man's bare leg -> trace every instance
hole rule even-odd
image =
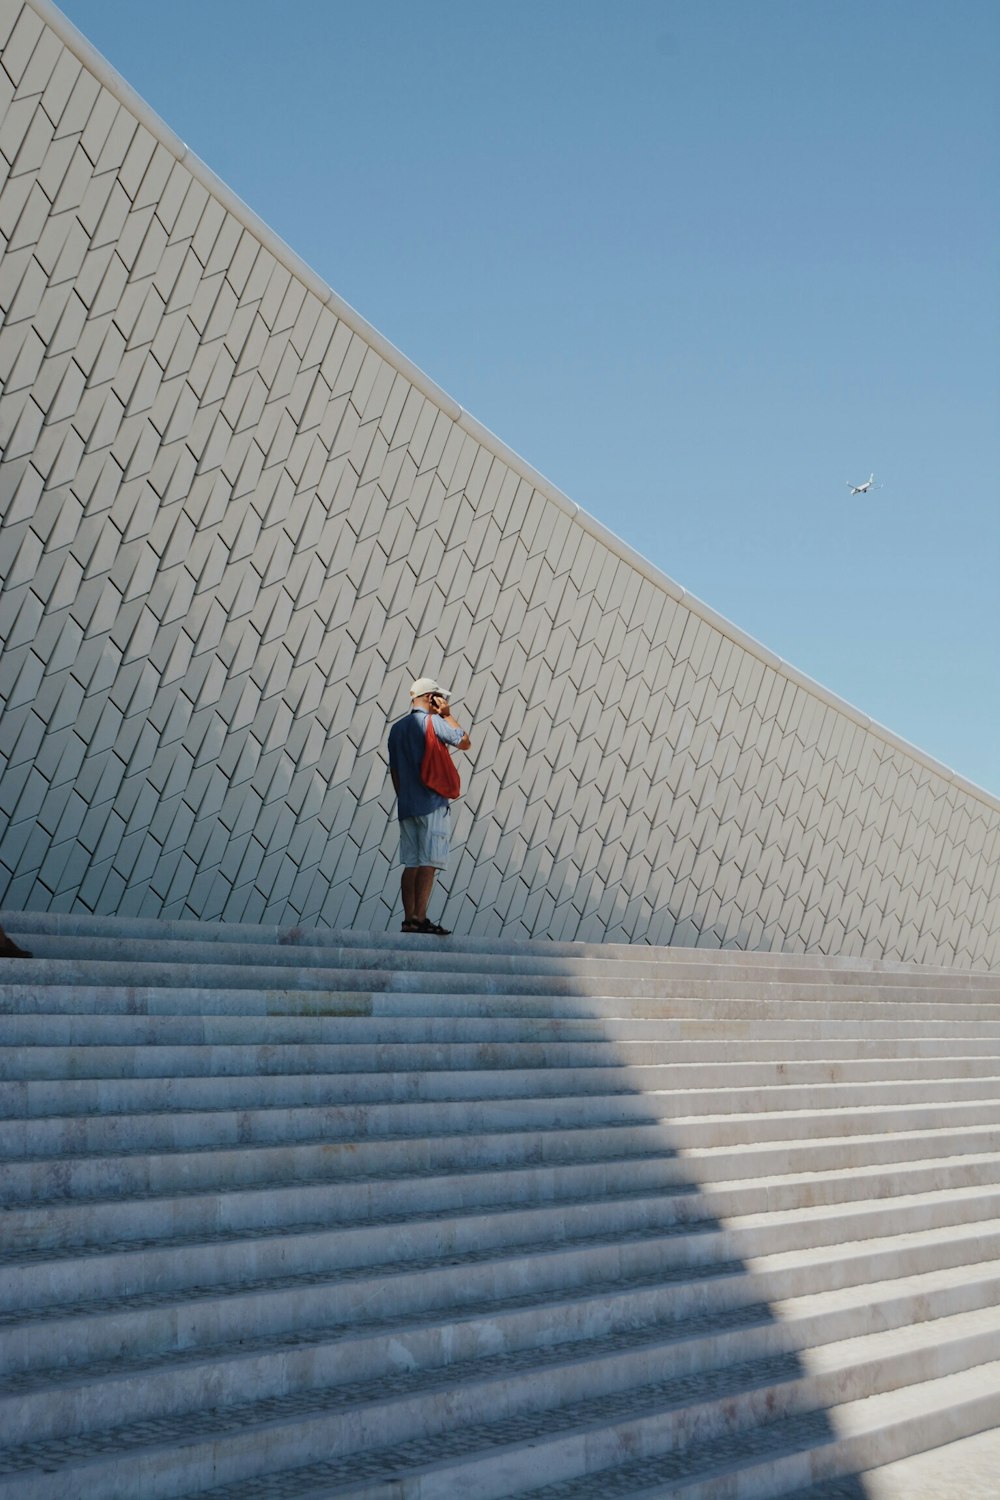
[[[404,912],[404,925],[423,923],[426,919],[428,906],[437,872],[434,866],[404,868],[401,877],[401,889]]]
[[[413,919],[418,922],[423,922],[427,916],[427,909],[432,891],[436,874],[436,868],[431,866],[417,868],[414,872],[415,878],[414,905]]]
[[[409,922],[415,921],[416,887],[417,868],[403,868],[401,878],[401,889],[404,912],[404,921]]]

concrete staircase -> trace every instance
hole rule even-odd
[[[435,1497],[751,1499],[866,1495],[862,1471],[1000,1423],[1000,979],[861,960],[320,932],[66,915],[0,913],[0,922],[37,957],[0,961],[0,1495],[5,1500],[430,1500]]]

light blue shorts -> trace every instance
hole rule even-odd
[[[429,867],[444,870],[447,866],[449,851],[450,819],[450,807],[446,805],[427,815],[403,819],[399,821],[400,837],[400,862],[404,868]]]

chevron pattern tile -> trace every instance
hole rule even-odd
[[[448,887],[450,923],[461,933],[877,955],[966,967],[1000,967],[1000,805],[817,688],[642,562],[500,445],[353,315],[154,118],[46,0],[0,0],[0,481],[0,899],[8,908],[385,929],[398,920],[394,814],[383,749],[387,722],[405,709],[408,679],[427,670],[453,683],[475,738]]]

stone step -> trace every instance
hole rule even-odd
[[[0,1224],[0,1426],[8,1446],[0,1474],[2,1495],[171,1500],[228,1488],[233,1500],[347,1496],[512,1495],[528,1488],[599,1495],[666,1492],[642,1463],[672,1464],[668,1494],[723,1500],[793,1488],[810,1453],[832,1455],[824,1407],[847,1413],[949,1380],[938,1398],[966,1412],[954,1382],[1000,1361],[1000,977],[877,961],[411,937],[39,915],[0,916],[38,957],[0,962]]]
[[[711,1173],[713,1156],[680,1157],[669,1124],[636,1124],[640,1111],[617,1118],[614,1098],[603,1100],[605,1118],[596,1120],[585,1107],[590,1101],[571,1098],[549,1101],[553,1110],[541,1121],[533,1100],[496,1101],[489,1107],[466,1101],[438,1107],[421,1117],[425,1130],[437,1126],[435,1135],[393,1132],[392,1106],[384,1106],[382,1121],[359,1121],[358,1112],[332,1106],[323,1111],[325,1129],[318,1138],[224,1144],[202,1143],[154,1150],[134,1145],[70,1156],[23,1155],[10,1159],[0,1187],[0,1200],[9,1206],[24,1201],[53,1205],[72,1199],[98,1199],[125,1194],[144,1196],[226,1190],[258,1184],[341,1182],[372,1175],[481,1170],[518,1167],[541,1161],[553,1166],[638,1152],[663,1154],[676,1163],[674,1172]],[[402,1123],[414,1124],[414,1109],[400,1105]],[[776,1157],[788,1152],[780,1137]],[[729,1143],[721,1150],[726,1157],[736,1149]],[[30,1136],[21,1141],[26,1151],[31,1150]],[[517,1105],[508,1115],[499,1106]]]
[[[853,1401],[839,1402],[828,1409],[763,1426],[756,1432],[701,1446],[676,1456],[657,1455],[604,1469],[592,1469],[585,1478],[517,1490],[518,1500],[605,1500],[609,1493],[628,1500],[732,1500],[734,1493],[748,1500],[864,1500],[885,1494],[880,1483],[885,1466],[950,1446],[1000,1426],[1000,1366],[994,1361],[967,1371]],[[909,1500],[993,1500],[992,1476],[985,1489],[970,1489],[966,1473],[951,1474],[943,1487],[912,1489],[913,1472],[904,1489],[892,1492]],[[311,1485],[305,1469],[297,1471],[294,1493],[302,1500],[373,1500],[385,1491]],[[237,1488],[221,1486],[205,1492],[202,1500],[236,1500]],[[281,1475],[267,1479],[272,1494],[280,1493]],[[267,1494],[266,1490],[244,1490],[248,1500]],[[392,1500],[408,1492],[397,1486]],[[428,1486],[424,1493],[448,1493]]]
[[[421,1168],[430,1165],[496,1165],[531,1159],[539,1154],[538,1131],[543,1131],[547,1158],[568,1160],[590,1153],[603,1132],[618,1153],[627,1148],[621,1132],[632,1123],[657,1119],[667,1120],[691,1100],[684,1092],[500,1097],[487,1099],[470,1091],[468,1096],[423,1102],[332,1103],[322,1107],[319,1132],[313,1139],[231,1144],[210,1142],[153,1152],[141,1139],[87,1155],[47,1156],[33,1151],[33,1120],[22,1131],[20,1156],[9,1162],[0,1187],[0,1202],[106,1195],[113,1192],[160,1191],[182,1186],[191,1191],[261,1180],[270,1181],[349,1177],[372,1163],[372,1152],[360,1156],[356,1147],[363,1141],[383,1140],[390,1147],[381,1157]],[[712,1106],[736,1108],[739,1089],[720,1087],[713,1091]],[[758,1110],[769,1107],[768,1090],[756,1086],[746,1089]],[[941,1086],[954,1095],[976,1081],[948,1078]],[[660,1126],[658,1149],[673,1148],[668,1124]],[[778,1090],[793,1095],[802,1092],[787,1084]]]
[[[280,1335],[201,1348],[182,1348],[150,1359],[126,1354],[104,1363],[36,1370],[0,1381],[0,1426],[6,1447],[87,1432],[106,1421],[105,1413],[113,1412],[116,1425],[201,1410],[207,1387],[217,1407],[348,1386],[354,1398],[365,1381],[367,1401],[398,1394],[408,1375],[410,1390],[487,1379],[497,1368],[519,1373],[549,1370],[552,1384],[560,1382],[560,1366],[586,1359],[608,1362],[619,1382],[630,1365],[642,1380],[655,1368],[664,1375],[685,1376],[868,1334],[875,1323],[882,1330],[994,1310],[1000,1297],[1000,1273],[994,1260],[784,1300],[776,1310],[761,1302],[719,1313],[676,1319],[659,1317],[654,1292],[546,1303],[543,1308],[495,1308],[487,1331],[482,1314],[441,1322],[424,1321],[378,1328],[310,1330],[306,1339],[286,1344]],[[609,1369],[597,1377],[606,1384]]]
[[[494,1206],[543,1205],[577,1197],[647,1191],[678,1191],[678,1153],[659,1129],[568,1132],[561,1138],[546,1138],[544,1155],[534,1134],[525,1139],[519,1158],[506,1138],[484,1139],[478,1155],[488,1157],[475,1166],[467,1158],[464,1141],[414,1143],[394,1141],[356,1144],[341,1163],[342,1177],[310,1182],[277,1181],[253,1187],[227,1185],[220,1192],[137,1193],[94,1200],[60,1198],[43,1204],[11,1205],[4,1213],[5,1242],[11,1257],[66,1246],[84,1247],[145,1241],[151,1236],[203,1236],[223,1227],[227,1232],[260,1234],[278,1227],[311,1227],[339,1223],[348,1215],[366,1221],[374,1217],[472,1210]],[[744,1211],[749,1200],[743,1192],[714,1199],[718,1213]],[[822,1128],[857,1124],[857,1115],[836,1113]],[[987,1215],[991,1191],[980,1186],[979,1218]],[[708,1128],[697,1139],[710,1142],[717,1137]],[[685,1191],[696,1191],[689,1171]]]
[[[346,1193],[325,1204],[326,1217],[298,1223],[276,1219],[264,1226],[197,1224],[185,1236],[173,1220],[158,1234],[113,1240],[110,1233],[96,1243],[44,1248],[36,1242],[4,1252],[0,1307],[6,1313],[76,1302],[212,1285],[238,1287],[250,1281],[394,1262],[400,1258],[399,1233],[405,1233],[405,1254],[429,1257],[501,1250],[506,1246],[555,1244],[640,1233],[670,1234],[669,1263],[699,1264],[719,1256],[729,1258],[834,1242],[848,1230],[857,1241],[880,1233],[890,1213],[903,1241],[906,1223],[922,1234],[945,1222],[951,1234],[985,1235],[999,1199],[995,1187],[961,1187],[906,1195],[907,1182],[885,1210],[865,1189],[872,1181],[835,1195],[828,1179],[816,1195],[799,1177],[794,1190],[774,1206],[774,1179],[724,1179],[701,1190],[662,1171],[604,1184],[602,1191],[580,1172],[569,1185],[586,1193],[533,1202],[525,1196],[441,1205],[443,1194],[433,1190],[424,1203],[412,1182],[384,1183],[385,1196],[355,1205],[359,1195]],[[520,1184],[507,1182],[508,1191],[515,1194]]]
[[[630,999],[626,996],[517,996],[452,995],[414,996],[358,990],[329,993],[275,987],[269,990],[211,989],[140,986],[5,984],[0,982],[0,1014],[126,1014],[130,1016],[256,1016],[321,1017],[347,1025],[413,1026],[438,1029],[461,1025],[517,1026],[535,1025],[561,1029],[568,1025],[725,1026],[747,1032],[772,1023],[783,1026],[881,1026],[885,1028],[972,1028],[993,1039],[998,1025],[996,1006],[950,1000],[944,1008],[935,1001],[915,1002],[879,999],[814,999],[736,998],[732,996]]]
[[[407,1243],[407,1228],[384,1227],[380,1264],[368,1264],[362,1255],[366,1236],[348,1230],[325,1238],[317,1269],[289,1271],[274,1246],[263,1245],[256,1276],[220,1281],[212,1268],[254,1265],[251,1249],[223,1245],[175,1247],[171,1274],[184,1284],[162,1287],[154,1273],[168,1264],[161,1254],[134,1254],[135,1284],[146,1290],[121,1289],[115,1268],[105,1267],[113,1288],[112,1295],[8,1310],[0,1318],[0,1374],[9,1375],[30,1370],[117,1358],[123,1348],[150,1355],[171,1349],[365,1322],[475,1311],[477,1305],[527,1300],[534,1303],[589,1294],[661,1286],[672,1317],[917,1273],[995,1256],[1000,1197],[996,1187],[939,1189],[900,1197],[891,1204],[867,1201],[769,1206],[768,1195],[724,1187],[677,1200],[678,1222],[588,1237],[580,1233],[559,1243],[506,1242],[456,1250],[445,1239],[444,1252],[418,1257]],[[702,1236],[719,1233],[722,1216],[742,1221],[717,1242]],[[432,1225],[424,1238],[415,1232],[416,1248],[434,1245]],[[64,1264],[60,1286],[74,1291]],[[323,1258],[339,1261],[333,1269],[323,1269]]]
[[[840,1058],[832,1044],[818,1057],[802,1056],[795,1044],[775,1045],[779,1055],[743,1056],[738,1044],[708,1051],[708,1060],[690,1060],[675,1044],[650,1042],[603,1044],[539,1043],[437,1044],[421,1054],[403,1046],[367,1047],[346,1054],[344,1044],[314,1040],[284,1043],[230,1041],[145,1043],[140,1040],[49,1043],[43,1039],[0,1046],[0,1080],[14,1081],[86,1078],[236,1076],[259,1072],[324,1074],[344,1080],[352,1073],[407,1072],[412,1082],[445,1073],[457,1080],[464,1070],[501,1076],[505,1071],[564,1075],[563,1087],[575,1072],[584,1087],[587,1072],[607,1071],[609,1062],[637,1072],[645,1065],[657,1073],[636,1082],[636,1087],[710,1087],[717,1078],[732,1087],[771,1086],[777,1081],[834,1083],[930,1077],[990,1077],[1000,1071],[1000,1060],[989,1045],[965,1056],[948,1047],[873,1054],[869,1046],[843,1048]]]
[[[73,1113],[0,1116],[0,1157],[13,1159],[145,1151],[215,1148],[326,1141],[343,1125],[335,1104],[278,1104],[226,1108],[220,1099],[207,1097],[207,1107],[197,1108],[190,1089],[180,1095],[168,1086],[160,1087],[150,1109],[108,1107],[143,1103],[142,1097],[130,1101],[126,1096],[102,1101],[91,1079],[89,1097],[77,1086],[64,1091],[66,1107],[78,1106]],[[768,1117],[737,1115],[743,1133],[697,1130],[698,1120],[685,1121],[680,1135],[677,1121],[670,1121],[670,1140],[678,1149],[719,1146],[734,1150],[746,1136],[764,1146],[772,1131]],[[1000,1100],[982,1099],[975,1125],[967,1111],[949,1134],[959,1141],[977,1130],[995,1130],[1000,1121]],[[816,1131],[815,1116],[798,1114],[794,1130],[801,1139],[790,1144],[787,1132],[778,1136],[787,1151],[801,1145],[813,1151],[815,1142],[829,1137]],[[866,1133],[869,1149],[877,1139],[910,1139],[898,1111],[890,1111],[882,1133]],[[479,1099],[502,1092],[496,1085],[506,1082],[523,1099],[527,1082],[490,1078],[490,1087],[476,1092]],[[836,1125],[829,1110],[818,1119],[821,1126]],[[398,1092],[406,1093],[404,1075],[394,1081]],[[595,1070],[595,1079],[608,1081],[604,1070]],[[863,1134],[863,1123],[859,1117],[854,1133]],[[923,1130],[937,1128],[924,1122]]]
[[[546,1151],[569,1146],[570,1155],[586,1149],[586,1131],[652,1129],[653,1135],[618,1136],[620,1150],[626,1140],[671,1145],[670,1121],[695,1116],[866,1110],[899,1106],[981,1102],[990,1109],[997,1097],[996,1080],[988,1076],[947,1076],[953,1069],[941,1068],[942,1076],[832,1083],[725,1083],[726,1074],[717,1073],[714,1088],[652,1088],[613,1092],[528,1093],[530,1074],[518,1094],[489,1097],[485,1089],[458,1090],[455,1075],[442,1075],[441,1098],[408,1099],[401,1084],[399,1100],[345,1099],[347,1087],[360,1088],[371,1075],[246,1075],[236,1078],[206,1076],[174,1080],[160,1076],[144,1079],[38,1080],[0,1083],[0,1117],[27,1120],[25,1141],[37,1116],[99,1113],[105,1096],[108,1114],[145,1114],[188,1109],[219,1110],[260,1107],[321,1107],[331,1170],[344,1171],[353,1159],[357,1168],[401,1151],[414,1167],[455,1160],[455,1142],[463,1152],[474,1137],[488,1137],[487,1150],[492,1161],[513,1160],[523,1154],[526,1133],[546,1132]],[[362,1143],[387,1142],[377,1153],[361,1151]],[[416,1136],[431,1143],[419,1152],[409,1142]],[[554,1131],[572,1132],[556,1148]]]
[[[860,1472],[837,1475],[783,1493],[779,1500],[950,1500],[995,1500],[1000,1462],[1000,1427],[987,1428],[982,1431],[970,1433]]]
[[[631,977],[614,966],[608,976],[584,971],[577,975],[487,972],[470,974],[451,969],[351,968],[308,964],[155,960],[137,957],[125,959],[39,957],[26,961],[0,958],[0,983],[38,986],[79,985],[324,991],[331,999],[341,993],[370,997],[386,994],[429,997],[436,1003],[449,995],[476,993],[481,997],[551,998],[693,999],[792,1000],[885,1002],[901,996],[925,1005],[982,1007],[983,1019],[996,1019],[1000,1012],[1000,987],[990,979],[978,986],[899,982],[890,975],[886,981],[808,973],[801,981],[790,977],[741,979],[728,973],[719,978],[679,978],[660,974]]]
[[[910,1098],[943,1087],[954,1097],[988,1095],[993,1059],[950,1058],[943,1060],[864,1060],[851,1063],[677,1064],[608,1069],[479,1072],[321,1074],[327,1086],[316,1143],[333,1153],[339,1143],[378,1136],[404,1136],[428,1131],[470,1133],[484,1130],[551,1129],[613,1125],[698,1112],[690,1103],[708,1093],[711,1112],[753,1100],[756,1110],[779,1107],[796,1097],[817,1106],[833,1092],[840,1107],[849,1107],[855,1097],[876,1090],[881,1100],[905,1085]],[[166,1069],[154,1073],[177,1110],[180,1104],[170,1071]],[[30,1152],[34,1119],[24,1122],[22,1152]],[[301,1167],[291,1155],[280,1166],[296,1174]],[[269,1068],[281,1068],[274,1048],[264,1059]],[[213,1084],[220,1074],[186,1074]],[[144,1149],[140,1139],[127,1150],[131,1156]],[[243,1080],[255,1083],[248,1058]],[[284,1143],[275,1150],[298,1150],[296,1143]],[[146,1052],[136,1061],[156,1066]],[[80,1071],[90,1071],[82,1057],[76,1064]],[[219,1090],[211,1090],[217,1108]]]
[[[93,1078],[0,1082],[0,1118],[9,1121],[12,1130],[20,1120],[27,1136],[37,1118],[105,1116],[114,1117],[130,1114],[201,1112],[220,1117],[228,1111],[239,1110],[253,1130],[252,1121],[261,1115],[265,1121],[275,1109],[303,1112],[337,1103],[329,1075],[250,1074],[239,1077],[129,1078]],[[962,1084],[969,1097],[950,1099],[950,1091],[914,1083],[908,1088],[892,1084],[890,1100],[880,1102],[869,1087],[865,1105],[856,1098],[842,1129],[870,1129],[866,1121],[881,1119],[886,1128],[919,1128],[919,1121],[930,1125],[951,1102],[963,1121],[971,1118],[970,1111],[986,1111],[979,1116],[985,1122],[1000,1101],[993,1090]],[[764,1137],[781,1136],[801,1127],[811,1134],[828,1118],[840,1130],[838,1103],[844,1099],[843,1086],[835,1087],[825,1103],[811,1091],[798,1107],[789,1091],[758,1092],[763,1115],[746,1091],[736,1094],[743,1114]],[[722,1090],[685,1092],[679,1101],[654,1095],[641,1110],[642,1118],[665,1118],[669,1110],[672,1124],[694,1118],[713,1117],[718,1141],[738,1141],[742,1126]],[[123,1124],[111,1117],[109,1128],[121,1132]],[[631,1098],[635,1109],[635,1096],[619,1093],[618,1104]]]
[[[1000,1041],[1000,1021],[955,1020],[950,1007],[945,1019],[927,1007],[929,1014],[892,1020],[868,1015],[859,1004],[848,1006],[846,1018],[829,1018],[824,1007],[805,1006],[797,1019],[777,1018],[761,1003],[743,1020],[707,1015],[616,1016],[612,1014],[583,1016],[465,1014],[456,1009],[450,1014],[329,1015],[323,1012],[316,996],[309,996],[311,1007],[275,1010],[291,992],[275,997],[255,991],[202,991],[205,1005],[199,1010],[189,992],[171,989],[137,991],[133,988],[0,986],[0,1033],[7,1039],[38,1023],[37,1039],[49,1034],[41,1029],[62,1022],[83,1027],[93,1021],[114,1029],[119,1019],[153,1024],[202,1026],[204,1038],[229,1036],[228,1028],[249,1024],[272,1026],[282,1036],[316,1035],[345,1045],[550,1041],[607,1042],[648,1040],[726,1042],[759,1041],[876,1040]],[[298,1027],[320,1027],[320,1032],[301,1033]]]
[[[177,1491],[178,1479],[188,1486],[240,1481],[260,1472],[262,1439],[271,1470],[292,1463],[340,1464],[342,1480],[360,1494],[372,1493],[372,1480],[391,1481],[400,1444],[423,1444],[433,1435],[438,1456],[409,1464],[402,1494],[451,1494],[460,1468],[463,1484],[494,1495],[567,1476],[568,1438],[592,1460],[613,1441],[620,1458],[622,1430],[639,1429],[662,1451],[676,1451],[695,1431],[701,1441],[747,1430],[764,1417],[790,1416],[951,1374],[1000,1356],[1000,1311],[992,1309],[864,1335],[810,1351],[808,1359],[793,1352],[754,1359],[689,1377],[671,1372],[668,1348],[582,1357],[575,1362],[517,1370],[495,1361],[461,1383],[402,1377],[381,1398],[362,1385],[206,1409],[4,1450],[0,1471],[11,1496],[64,1496],[67,1482],[112,1500],[126,1500],[139,1490],[145,1500],[159,1500]],[[439,1487],[446,1468],[449,1490]]]
[[[762,968],[807,967],[817,970],[950,978],[959,975],[995,983],[996,975],[981,969],[960,970],[947,966],[918,964],[878,957],[691,947],[571,942],[531,939],[476,938],[454,935],[446,941],[391,931],[377,934],[351,929],[308,928],[192,920],[90,915],[85,913],[19,912],[2,910],[0,924],[14,935],[24,938],[46,935],[253,944],[266,947],[313,946],[349,949],[385,949],[440,960],[443,954],[459,959],[462,955],[519,956],[533,960],[578,959],[695,964],[711,966],[736,964]]]
[[[32,1013],[0,1016],[0,1049],[142,1047],[335,1046],[344,1071],[391,1071],[450,1068],[539,1069],[718,1060],[749,1061],[829,1060],[895,1058],[997,1057],[999,1037],[966,1034],[966,1027],[919,1037],[892,1032],[865,1036],[737,1036],[719,1026],[706,1038],[682,1035],[579,1038],[557,1034],[547,1037],[514,1036],[472,1040],[445,1034],[432,1041],[353,1039],[345,1021],[329,1017],[70,1015]]]
[[[273,972],[313,968],[379,976],[378,988],[433,989],[443,976],[464,976],[466,982],[484,983],[494,993],[499,981],[531,981],[531,989],[550,981],[556,985],[578,979],[600,982],[625,979],[630,989],[640,980],[669,986],[673,992],[685,984],[721,983],[737,994],[745,983],[859,988],[921,992],[947,999],[971,994],[997,998],[996,977],[961,971],[884,970],[860,976],[857,970],[802,963],[744,964],[732,953],[712,961],[686,961],[679,951],[666,958],[645,957],[634,949],[627,963],[598,949],[585,955],[551,958],[540,944],[527,953],[459,953],[432,949],[303,942],[290,943],[194,938],[175,940],[162,937],[76,936],[38,934],[30,936],[33,968],[58,962],[87,966],[95,962],[133,968],[178,966],[190,971],[220,966],[231,968],[262,967]]]
[[[327,991],[295,988],[282,983],[256,990],[233,986],[119,984],[82,982],[5,982],[0,959],[0,1012],[50,1013],[61,1012],[146,1014],[323,1016],[341,1020],[415,1021],[421,1025],[458,1021],[515,1022],[525,1020],[558,1026],[568,1022],[638,1021],[653,1025],[673,1021],[753,1027],[768,1020],[795,1024],[856,1023],[996,1026],[1000,1012],[992,1001],[896,999],[871,991],[850,995],[843,986],[836,996],[802,998],[801,986],[792,995],[775,995],[773,986],[761,986],[757,997],[725,995],[582,995],[482,994],[471,991],[429,995],[367,989]],[[29,966],[12,959],[7,967],[23,975]]]
[[[577,1478],[501,1492],[518,1500],[605,1500],[612,1493],[620,1500],[665,1500],[774,1500],[865,1500],[871,1493],[867,1479],[886,1465],[1000,1426],[1000,1363],[996,1362],[856,1400],[847,1400],[760,1425],[758,1429],[663,1454],[643,1430],[628,1431],[629,1452],[652,1450],[649,1456],[622,1463],[606,1452],[587,1455]],[[322,1477],[328,1467],[322,1463],[295,1471],[292,1492],[301,1500],[413,1500],[417,1493],[404,1476],[389,1489],[380,1484],[331,1484]],[[268,1477],[262,1490],[222,1484],[202,1493],[198,1500],[254,1500],[281,1493],[282,1475]],[[448,1473],[425,1473],[419,1479],[425,1497],[457,1496]],[[907,1493],[909,1500],[963,1500],[971,1493],[957,1475],[958,1488]],[[497,1500],[496,1491],[487,1490],[488,1500]],[[982,1500],[993,1494],[982,1490]]]

